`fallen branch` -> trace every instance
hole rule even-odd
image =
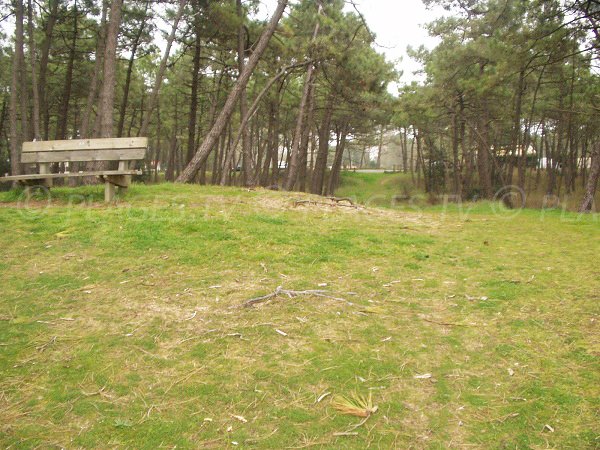
[[[338,197],[330,196],[326,198],[337,203],[343,202],[347,202],[351,205],[354,206],[354,203],[352,199],[347,197]]]
[[[42,352],[51,345],[52,345],[56,342],[57,336],[53,336],[49,341],[44,344],[41,345],[36,347],[36,350],[40,352]]]
[[[353,204],[354,203],[349,204],[339,203],[346,198],[341,200],[334,203],[320,202],[313,200],[296,200],[294,203],[294,207],[301,205],[323,205],[333,207],[345,207],[355,209],[365,209]]]
[[[343,302],[347,303],[349,305],[354,305],[343,298],[336,297],[329,295],[328,291],[322,290],[307,290],[299,291],[282,289],[284,288],[282,286],[278,286],[275,291],[269,294],[247,300],[242,306],[247,308],[280,296],[287,296],[290,298],[294,298],[302,296],[310,296],[321,297]]]

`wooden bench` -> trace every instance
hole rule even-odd
[[[37,184],[42,184],[50,189],[54,178],[87,177],[93,176],[97,177],[105,183],[105,202],[113,201],[116,186],[125,191],[130,184],[132,175],[141,174],[141,171],[132,168],[134,161],[144,159],[148,144],[148,138],[135,138],[115,138],[45,141],[25,142],[22,147],[21,164],[38,164],[37,173],[8,176],[0,178],[0,182],[15,181],[28,187]],[[72,162],[113,161],[118,162],[118,170],[90,171],[65,172],[61,173],[50,173],[50,165],[54,163],[70,163],[68,168],[72,170]]]

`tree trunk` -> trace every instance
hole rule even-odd
[[[33,137],[36,141],[41,139],[40,128],[40,110],[39,93],[37,80],[36,61],[36,49],[34,36],[33,19],[34,16],[33,11],[32,1],[28,0],[28,30],[29,46],[31,75],[33,99],[32,121],[33,127]]]
[[[383,145],[384,135],[384,126],[382,123],[380,126],[380,132],[378,144],[378,150],[377,155],[376,168],[379,169],[381,168],[381,161]]]
[[[23,125],[19,130],[17,117],[19,105],[19,91],[21,87],[19,81],[22,71],[21,65],[23,60],[23,4],[21,0],[15,0],[14,5],[16,19],[15,34],[15,50],[13,54],[12,69],[9,116],[10,128],[10,143],[11,175],[19,175],[21,172],[20,158],[21,146],[24,136]],[[20,117],[22,126],[23,122],[24,117]]]
[[[101,19],[97,40],[94,67],[87,98],[86,105],[83,116],[80,131],[80,138],[89,138],[91,134],[90,129],[93,106],[96,101],[99,87],[102,77],[102,73],[103,59],[105,44],[107,21],[107,4],[104,0]]]
[[[60,107],[58,120],[55,137],[56,140],[66,139],[66,135],[68,116],[69,104],[71,95],[73,75],[74,62],[76,54],[76,46],[78,34],[78,17],[77,2],[75,0],[73,10],[73,25],[71,41],[71,46],[69,50],[69,57],[67,65],[64,83],[64,89]]]
[[[301,99],[297,117],[296,126],[292,142],[291,153],[291,158],[286,180],[284,184],[284,189],[289,191],[293,189],[296,183],[298,176],[298,166],[301,158],[300,154],[300,145],[307,117],[306,110],[312,88],[314,68],[314,63],[309,63],[306,74],[303,90],[303,94]],[[318,35],[320,25],[318,16],[321,14],[322,6],[319,1],[317,16],[317,20],[314,28],[311,42],[315,41]]]
[[[346,141],[347,135],[347,125],[343,124],[341,128],[339,139],[337,140],[337,144],[335,156],[330,175],[327,191],[329,195],[333,196],[336,189],[339,183],[339,178]]]
[[[303,192],[306,190],[307,176],[308,150],[310,138],[310,134],[313,122],[314,112],[314,83],[310,90],[307,116],[302,135],[300,147],[300,166],[298,171],[299,185],[299,190]]]
[[[7,101],[6,96],[3,96],[2,103],[2,109],[0,113],[0,143],[2,140],[5,129],[5,124],[7,113]]]
[[[205,160],[229,121],[240,95],[247,84],[251,75],[268,44],[287,5],[287,0],[279,0],[277,8],[270,21],[268,26],[262,34],[253,52],[238,79],[234,87],[230,93],[222,110],[214,124],[192,160],[184,170],[177,180],[179,182],[190,182],[194,177],[197,171]]]
[[[113,137],[114,120],[113,122],[115,90],[116,53],[118,40],[118,36],[121,19],[122,7],[122,0],[116,0],[111,3],[109,20],[106,29],[106,38],[104,47],[103,66],[103,79],[101,89],[99,95],[99,104],[94,133],[96,137],[103,138],[108,138]],[[96,161],[87,163],[87,169],[91,171],[96,171],[105,170],[108,165],[105,161]],[[97,182],[89,177],[83,182],[90,183]]]
[[[248,129],[245,125],[240,127],[242,146],[242,185],[252,185],[256,184],[254,170],[252,162],[251,152]],[[238,28],[237,45],[237,51],[238,71],[240,77],[243,72],[245,64],[246,31],[244,25],[244,18],[241,0],[236,0],[236,10],[240,23]],[[241,123],[247,115],[248,108],[247,103],[247,96],[246,87],[245,85],[240,88],[239,99],[240,119]],[[236,146],[234,144],[234,151]]]
[[[152,114],[157,102],[160,89],[164,76],[172,44],[174,41],[179,22],[183,14],[186,0],[179,0],[178,8],[170,34],[167,40],[165,51],[158,70],[155,81],[148,103],[146,113],[143,120],[139,135],[145,137],[152,117]]]
[[[453,116],[452,139],[453,173],[453,192],[456,197],[460,196],[462,192],[461,167],[459,157],[459,126],[458,115],[455,109]]]
[[[260,184],[264,187],[268,185],[269,181],[269,169],[271,165],[272,157],[272,150],[273,136],[275,132],[275,110],[277,102],[276,100],[270,102],[269,106],[268,121],[268,129],[265,156],[261,173]]]
[[[319,131],[319,146],[315,163],[312,182],[311,193],[315,194],[322,195],[328,156],[329,148],[330,127],[335,97],[333,93],[330,93],[324,113]]]
[[[135,58],[146,23],[147,19],[147,12],[149,1],[145,2],[144,18],[143,18],[138,31],[135,36],[131,48],[131,52],[129,60],[124,88],[123,96],[121,104],[117,132],[117,137],[122,137],[129,95],[131,79]]]
[[[591,153],[591,157],[592,161],[585,193],[584,197],[579,209],[579,213],[590,212],[594,203],[594,198],[600,177],[600,143],[597,143]]]
[[[123,0],[114,0],[111,4],[104,55],[103,68],[103,77],[104,77],[100,94],[100,101],[98,113],[100,119],[98,137],[108,138],[113,136],[113,115],[115,91],[115,80],[116,58],[117,41],[121,19],[122,5]]]
[[[402,150],[402,157],[403,173],[408,173],[408,146],[407,129],[408,128],[404,127],[401,132]],[[412,173],[412,169],[411,167],[411,171]]]
[[[490,160],[489,129],[487,110],[487,101],[484,100],[483,110],[480,122],[481,128],[477,162],[478,162],[478,169],[480,186],[484,198],[489,199],[492,197],[492,183],[490,165]]]
[[[17,15],[17,25],[16,27],[17,39],[16,43],[17,47],[17,54],[19,61],[20,104],[21,124],[21,131],[23,140],[28,141],[32,139],[29,121],[29,90],[27,73],[24,54],[24,6],[22,0],[18,0],[19,5],[19,11]]]
[[[44,33],[44,39],[42,43],[40,59],[39,93],[39,100],[41,112],[43,114],[44,124],[44,130],[43,137],[46,141],[49,137],[49,110],[46,95],[46,81],[49,58],[49,54],[52,41],[53,31],[57,18],[58,6],[59,0],[49,0],[49,13]]]
[[[186,160],[187,165],[193,157],[196,143],[196,138],[198,99],[198,90],[200,70],[201,46],[201,38],[202,26],[200,14],[200,4],[199,0],[195,0],[192,2],[194,14],[193,20],[195,37],[194,47],[193,66],[191,85],[190,108],[188,124],[188,136]]]

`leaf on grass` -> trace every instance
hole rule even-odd
[[[350,397],[340,396],[336,396],[333,401],[332,404],[334,408],[343,414],[351,415],[365,418],[376,412],[378,409],[378,405],[373,405],[371,393],[369,393],[368,397],[355,393]]]

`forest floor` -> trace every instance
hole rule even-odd
[[[417,211],[330,206],[325,199],[301,194],[227,188],[163,185],[135,186],[115,205],[102,204],[102,186],[54,189],[52,202],[40,198],[25,206],[16,192],[0,193],[0,443],[1,447],[176,448],[597,448],[600,444],[599,400],[600,318],[600,217],[555,211],[502,211],[489,202],[444,210],[439,207]],[[377,411],[365,419],[337,411],[336,402],[356,394],[370,397]],[[326,295],[279,296],[246,308],[245,301],[274,292],[279,285],[288,290],[327,290]]]

